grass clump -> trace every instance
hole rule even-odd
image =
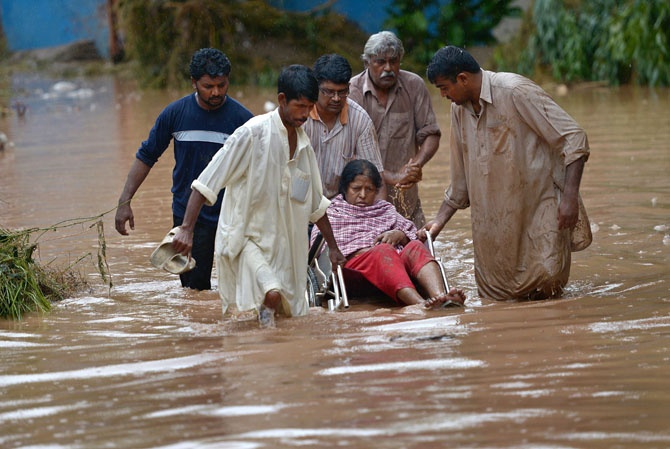
[[[69,268],[61,269],[42,266],[32,257],[38,245],[30,241],[31,231],[10,231],[0,228],[0,317],[7,319],[20,319],[26,314],[32,312],[45,313],[51,311],[51,303],[63,299],[84,287],[86,283],[80,275]]]

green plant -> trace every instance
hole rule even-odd
[[[0,318],[21,319],[26,313],[35,311],[46,313],[51,309],[51,303],[60,300],[85,288],[88,284],[73,267],[92,254],[85,254],[65,268],[59,268],[41,264],[33,258],[39,240],[45,233],[93,222],[88,228],[96,227],[98,246],[96,268],[106,286],[112,289],[112,281],[107,262],[106,242],[102,217],[115,210],[116,207],[96,216],[65,220],[47,228],[32,228],[23,230],[11,231],[0,227]]]
[[[532,14],[526,17],[522,35],[514,43],[498,48],[494,56],[496,69],[516,71],[529,76],[544,72],[550,73],[555,80],[566,82],[589,81],[606,81],[613,85],[632,82],[651,85],[670,86],[670,2],[665,0],[589,0],[568,2],[559,0],[535,0]],[[524,48],[520,53],[514,48]]]
[[[606,79],[613,83],[625,82],[633,78],[637,84],[670,86],[670,2],[662,0],[635,0],[624,3],[606,20],[607,32],[602,35],[609,38],[597,41],[598,45],[594,51],[594,71],[597,78]]]
[[[430,60],[435,51],[445,45],[454,45],[462,47],[474,45],[485,45],[495,42],[492,31],[504,17],[520,15],[520,8],[511,6],[512,0],[395,0],[388,9],[389,17],[383,25],[389,29],[394,30],[401,39],[406,50],[406,61],[423,69]]]
[[[0,317],[19,319],[25,314],[33,311],[48,312],[51,307],[50,296],[56,296],[59,300],[57,290],[43,269],[36,264],[32,257],[37,245],[29,243],[28,233],[14,233],[0,229]]]

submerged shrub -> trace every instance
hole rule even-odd
[[[32,311],[49,312],[51,304],[41,286],[42,273],[40,268],[33,259],[33,253],[37,246],[29,244],[27,235],[15,234],[2,230],[0,234],[0,317],[19,319],[25,314]]]
[[[30,242],[30,231],[20,231],[16,232],[0,229],[0,317],[7,319],[21,319],[26,313],[37,312],[45,313],[50,311],[52,302],[64,299],[68,295],[82,288],[86,283],[78,274],[69,269],[56,269],[42,266],[34,260],[33,255],[38,245]]]

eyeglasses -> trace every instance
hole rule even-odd
[[[335,98],[333,97],[337,96],[340,98],[346,98],[349,94],[350,93],[349,88],[344,89],[336,91],[334,90],[323,88],[319,88],[320,92],[324,95],[329,98]]]

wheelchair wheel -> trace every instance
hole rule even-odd
[[[320,298],[317,297],[318,287],[318,281],[315,273],[311,266],[307,266],[307,282],[305,294],[306,299],[309,307],[321,306]]]

